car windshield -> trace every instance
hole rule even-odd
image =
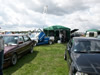
[[[30,37],[30,38],[34,38],[35,36],[35,34],[31,34]]]
[[[100,41],[93,40],[95,41],[89,40],[91,41],[78,41],[74,43],[74,51],[77,52],[100,52]]]
[[[39,34],[40,33],[35,33],[31,34],[30,38],[37,38]]]
[[[16,36],[6,36],[2,37],[4,38],[4,43],[7,45],[16,45],[18,41],[18,37]]]

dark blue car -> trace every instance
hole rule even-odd
[[[74,38],[70,40],[67,46],[67,50],[66,48],[64,57],[66,61],[67,59],[68,66],[69,64],[70,72],[69,70],[69,75],[100,75],[100,40],[96,38],[92,38],[80,37],[74,37]]]

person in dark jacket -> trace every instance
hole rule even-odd
[[[4,37],[0,36],[0,75],[3,75],[2,68],[3,70],[3,61],[4,49],[4,43],[3,38]]]

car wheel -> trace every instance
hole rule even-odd
[[[69,75],[72,75],[72,71],[70,66]]]
[[[14,65],[17,63],[17,55],[15,54],[13,54],[11,60],[11,64]]]
[[[65,53],[64,56],[64,60],[67,60],[67,57]]]
[[[52,44],[54,43],[51,41],[49,41],[50,46]]]
[[[30,51],[30,53],[33,53],[33,49],[34,51],[33,46],[31,46]]]
[[[74,73],[74,69],[72,65],[74,64],[72,63],[71,62],[69,73],[69,75],[77,75],[75,74]]]

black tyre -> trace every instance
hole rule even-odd
[[[50,46],[52,44],[54,43],[51,41],[49,41]]]
[[[13,54],[11,59],[11,63],[12,65],[16,65],[17,61],[17,54]]]
[[[67,57],[65,53],[64,56],[64,60],[67,60]]]
[[[73,63],[71,63],[69,73],[69,75],[75,75],[74,70]]]

